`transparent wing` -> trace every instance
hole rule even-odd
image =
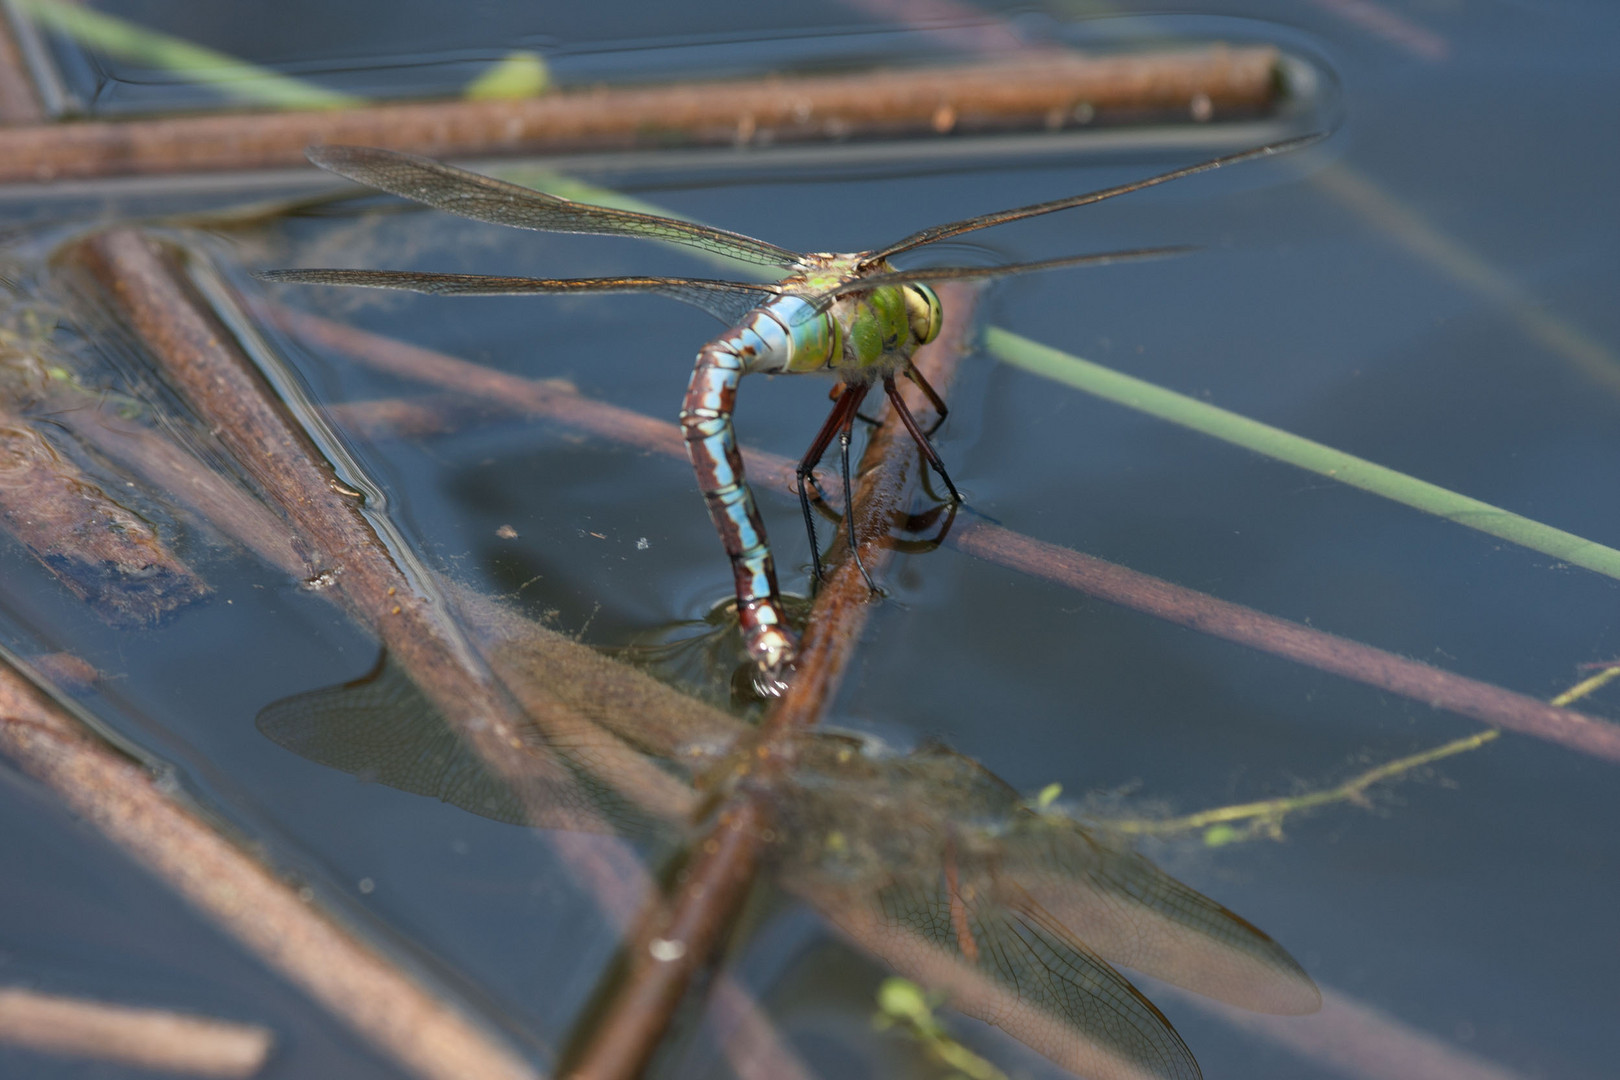
[[[995,1024],[1085,1077],[1182,1078],[1199,1075],[1186,1049],[1161,1015],[1111,965],[1125,965],[1218,999],[1259,1011],[1294,1014],[1314,1011],[1320,1000],[1314,984],[1280,946],[1250,924],[1163,872],[1114,839],[1097,835],[1068,818],[1031,812],[1013,790],[970,758],[929,744],[904,757],[875,754],[822,735],[796,743],[797,768],[767,793],[777,820],[775,851],[784,884],[810,901],[857,942],[916,980],[951,995],[951,1006]]]
[[[495,295],[649,293],[666,296],[700,308],[728,324],[738,322],[742,315],[778,293],[772,286],[714,280],[659,277],[626,277],[570,279],[541,279],[465,274],[355,269],[287,269],[256,272],[258,279],[275,282],[368,287],[409,291],[435,295],[491,296]]]
[[[969,866],[975,852],[994,852],[995,862],[985,870],[1015,885],[1101,957],[1212,998],[1264,1013],[1295,1014],[1314,1012],[1320,1005],[1319,991],[1297,962],[1275,941],[1236,914],[1169,875],[1132,850],[1125,839],[1092,829],[1062,814],[1033,814],[1011,788],[970,758],[941,746],[927,746],[884,770],[923,791],[951,791],[947,800],[936,796],[936,814],[957,822],[953,847]],[[951,849],[941,848],[935,859],[947,858]]]
[[[1325,137],[1325,133],[1315,133],[1230,154],[1133,182],[1074,196],[973,217],[924,229],[885,247],[869,253],[873,259],[881,259],[964,233],[1096,202],[1239,162],[1298,149]]]
[[[509,789],[495,781],[409,680],[392,665],[383,664],[364,679],[286,697],[267,706],[255,717],[258,730],[282,747],[319,764],[410,792],[437,798],[485,817],[516,824],[528,824],[522,804]]]
[[[375,148],[336,145],[311,147],[305,154],[317,166],[360,183],[455,214],[479,221],[540,231],[641,237],[692,246],[709,252],[768,266],[791,267],[799,260],[797,253],[745,235],[666,217],[575,202],[414,155]]]
[[[1001,873],[1017,882],[1050,915],[1107,960],[1212,998],[1256,1012],[1287,1015],[1311,1014],[1321,1006],[1320,991],[1296,961],[1270,937],[1223,906],[1164,873],[1117,838],[1082,828],[1071,820],[1028,815],[998,837],[1001,850]]]
[[[562,766],[555,780],[521,798],[487,769],[402,671],[384,658],[367,676],[351,682],[319,688],[275,701],[261,710],[255,721],[260,732],[279,745],[313,762],[410,793],[433,797],[478,815],[512,824],[549,826],[553,815],[558,826],[572,828],[587,820],[599,821],[605,829],[636,839],[669,838],[662,821],[634,799],[638,781],[604,765],[613,748],[608,737],[589,734],[544,738],[537,734],[525,748]],[[534,816],[536,805],[556,813]]]
[[[810,298],[813,309],[820,311],[840,296],[881,286],[959,280],[985,279],[1083,266],[1095,266],[1176,256],[1198,250],[1195,246],[1180,245],[1087,254],[996,266],[948,266],[886,271],[860,276]]]
[[[869,893],[844,888],[826,878],[787,877],[786,884],[810,901],[855,942],[925,988],[945,994],[948,1006],[997,1026],[1065,1068],[1093,1080],[1195,1080],[1201,1075],[1193,1056],[1161,1012],[1112,967],[1016,886],[998,879],[984,866],[972,867],[961,861],[927,881],[902,876]]]

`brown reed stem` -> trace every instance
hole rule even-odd
[[[1490,684],[1458,675],[1317,629],[1269,615],[1084,554],[987,525],[976,524],[954,533],[950,541],[962,550],[1156,617],[1369,685],[1498,727],[1552,742],[1605,759],[1620,762],[1620,726]]]
[[[439,156],[538,153],[679,146],[718,146],[1024,130],[1050,130],[1107,119],[1158,115],[1251,114],[1271,107],[1277,92],[1277,51],[1271,47],[1212,47],[1113,57],[1048,56],[954,66],[840,75],[777,76],[749,81],[695,82],[648,88],[591,88],[520,100],[397,104],[326,111],[67,123],[0,129],[0,183],[120,175],[282,167],[302,164],[304,147],[324,143],[373,145]]]
[[[250,1077],[262,1068],[275,1042],[270,1030],[258,1025],[236,1023],[161,1009],[131,1007],[41,993],[25,988],[0,988],[0,1043],[60,1056],[110,1061],[140,1069],[230,1080]]]
[[[770,813],[755,797],[739,792],[723,806],[708,836],[696,846],[695,860],[682,872],[681,886],[666,915],[632,944],[630,971],[568,1075],[575,1080],[626,1080],[639,1074],[661,1038],[691,978],[719,944],[750,890],[760,859]],[[835,567],[817,596],[803,640],[794,677],[753,738],[744,740],[734,756],[738,769],[765,778],[792,765],[791,737],[813,726],[831,702],[860,638],[873,596],[852,558]],[[887,538],[910,498],[912,465],[919,460],[899,419],[891,414],[874,434],[862,459],[855,503],[862,561],[875,577],[890,559]],[[918,356],[917,365],[941,394],[947,392],[955,364],[964,355],[973,304],[969,289],[942,287],[942,297],[953,317],[941,339]],[[907,399],[924,428],[930,423],[929,404],[916,392]]]
[[[33,423],[0,405],[0,525],[69,591],[115,627],[145,627],[210,593],[209,587],[169,547],[150,523],[108,494],[105,489],[49,443]]]

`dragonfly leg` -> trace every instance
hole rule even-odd
[[[950,478],[938,453],[932,446],[926,434],[922,432],[898,391],[892,377],[884,378],[884,389],[899,417],[924,457],[939,475],[947,487],[953,500],[958,503],[964,501]],[[920,374],[914,377],[939,408],[943,407],[938,401],[931,387],[922,381]]]
[[[841,466],[844,491],[844,518],[850,554],[871,592],[875,593],[879,591],[861,559],[855,529],[855,518],[853,506],[853,493],[849,462],[853,423],[857,409],[851,407],[839,432]],[[864,397],[867,387],[862,387],[859,397]]]
[[[746,649],[768,678],[765,685],[780,686],[798,646],[783,614],[773,561],[762,520],[747,482],[732,423],[736,392],[745,364],[728,334],[704,347],[698,356],[679,419],[701,493],[732,564],[736,588],[738,617]]]
[[[815,486],[814,471],[834,437],[844,428],[870,387],[842,384],[832,410],[796,469],[797,489],[805,522],[813,563],[814,577],[817,582],[823,581],[823,572],[807,486]],[[816,497],[821,498],[819,486]]]
[[[948,409],[944,401],[941,397],[914,366],[908,363],[904,373],[926,396],[936,411],[937,417],[926,433],[931,436],[945,420],[948,415]]]

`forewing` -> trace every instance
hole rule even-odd
[[[640,237],[695,247],[713,253],[762,265],[792,267],[798,260],[797,253],[745,235],[666,217],[575,202],[422,157],[376,148],[333,145],[311,147],[305,152],[310,161],[324,169],[363,184],[473,220],[539,231]]]
[[[771,286],[705,279],[646,277],[552,279],[427,272],[351,269],[286,269],[257,272],[256,277],[270,282],[351,286],[401,290],[433,295],[488,296],[501,295],[647,293],[665,296],[698,307],[728,324],[737,322],[745,313],[777,294]]]
[[[1297,149],[1325,137],[1325,133],[1315,133],[1233,153],[1136,181],[1069,197],[973,217],[924,229],[870,254],[873,259],[880,259],[968,232],[1101,201],[1235,163]]]
[[[1276,942],[1244,919],[1163,872],[1118,839],[1087,830],[1068,820],[1030,816],[1001,838],[1003,875],[1016,880],[1040,906],[1108,961],[1143,972],[1189,990],[1256,1012],[1293,1015],[1315,1012],[1320,1006],[1320,991],[1295,960]]]
[[[1090,1080],[1197,1080],[1201,1074],[1191,1054],[1164,1016],[1119,974],[1024,893],[960,866],[953,887],[943,874],[935,881],[893,881],[867,894],[821,879],[796,877],[788,882],[863,948],[925,988],[946,995],[948,1006],[994,1025],[1065,1068]]]
[[[823,310],[841,296],[883,286],[949,281],[976,280],[1084,266],[1095,266],[1176,256],[1196,250],[1193,246],[1179,245],[1086,254],[995,266],[945,266],[883,271],[854,278],[814,296],[810,302],[817,311]]]
[[[365,678],[283,698],[263,708],[255,720],[259,730],[277,744],[311,761],[404,791],[433,797],[485,817],[514,824],[577,828],[588,820],[601,823],[595,827],[642,839],[658,835],[657,816],[621,788],[653,786],[644,780],[614,784],[623,778],[603,766],[614,748],[612,736],[589,730],[557,732],[526,747],[529,752],[547,757],[551,778],[521,797],[500,780],[449,726],[406,675],[385,659]]]

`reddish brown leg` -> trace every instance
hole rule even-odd
[[[904,373],[926,396],[936,411],[937,416],[934,422],[929,428],[927,434],[932,435],[944,421],[948,414],[947,406],[941,397],[916,368],[908,363]]]
[[[851,409],[839,434],[842,478],[844,493],[844,520],[851,556],[871,592],[875,593],[879,591],[860,556],[853,509],[853,486],[851,480],[849,462],[852,426],[858,410]]]
[[[869,390],[871,385],[853,385],[845,384],[840,392],[828,417],[796,469],[797,488],[811,549],[815,581],[820,582],[823,576],[816,533],[806,483],[814,484],[813,471],[824,455],[833,438],[843,433],[846,440],[850,421]],[[846,475],[846,505],[849,498]]]
[[[925,434],[921,430],[900,395],[891,376],[884,379],[885,392],[901,420],[927,462],[939,475],[946,485],[953,501],[959,503],[963,500],[945,469],[943,462]],[[913,376],[938,407],[943,408],[931,388],[918,375]]]

